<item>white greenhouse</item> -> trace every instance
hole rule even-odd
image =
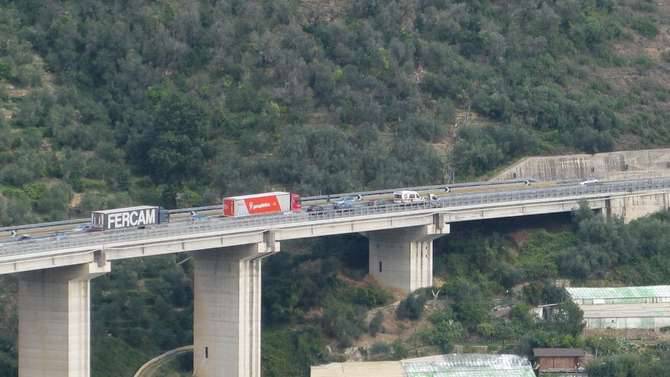
[[[595,288],[566,288],[573,301],[579,306],[584,313],[584,320],[586,324],[586,329],[633,329],[656,330],[670,326],[670,286],[644,286],[642,287]]]

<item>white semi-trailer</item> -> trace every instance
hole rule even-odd
[[[132,207],[95,211],[91,213],[91,225],[94,230],[108,230],[126,228],[141,228],[150,225],[158,224],[168,221],[167,216],[167,212],[160,207],[156,206],[139,206]]]

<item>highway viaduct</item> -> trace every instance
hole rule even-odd
[[[419,288],[432,286],[433,240],[450,233],[450,224],[467,221],[566,212],[571,211],[583,203],[609,217],[620,217],[627,221],[670,207],[670,179],[637,180],[606,182],[590,185],[577,184],[538,189],[530,188],[501,192],[448,195],[437,202],[410,205],[385,205],[363,206],[342,212],[333,211],[243,218],[222,218],[204,222],[167,224],[145,229],[79,234],[63,239],[54,238],[0,244],[0,274],[18,274],[19,356],[19,377],[90,377],[90,283],[95,277],[110,271],[114,260],[192,251],[194,260],[194,366],[199,377],[260,377],[261,259],[280,251],[281,241],[353,233],[365,234],[369,240],[369,271],[381,284],[408,292]]]

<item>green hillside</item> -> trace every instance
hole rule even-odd
[[[5,224],[78,215],[94,209],[131,203],[158,203],[174,206],[217,202],[222,194],[252,192],[278,187],[311,194],[439,182],[453,174],[459,181],[479,175],[524,154],[566,151],[605,151],[617,148],[667,144],[668,68],[670,55],[662,45],[653,53],[633,54],[632,46],[656,45],[667,30],[665,10],[653,1],[522,1],[507,5],[489,1],[343,1],[322,7],[318,2],[284,1],[7,1],[1,1],[0,90],[1,129],[0,222]]]
[[[343,0],[135,0],[0,0],[0,226],[85,216],[92,210],[134,204],[160,204],[170,208],[219,203],[222,195],[285,189],[307,195],[474,179],[525,155],[579,151],[592,152],[670,144],[670,3],[646,0],[524,0],[509,2],[486,0]],[[370,333],[367,312],[391,301],[389,293],[363,278],[367,270],[364,238],[347,237],[282,246],[282,254],[269,259],[264,268],[264,364],[267,376],[305,375],[308,364],[342,358],[342,351]],[[461,252],[438,254],[436,265],[450,295],[462,289],[481,299],[499,298],[512,283],[539,282],[547,270],[555,277],[643,284],[667,281],[667,256],[636,244],[665,226],[665,217],[655,219],[646,234],[597,224],[584,231],[571,223],[558,233],[536,233],[527,246],[510,246],[507,234],[488,241],[474,259]],[[94,377],[127,376],[142,360],[192,341],[191,262],[176,265],[176,256],[116,263],[111,274],[94,281]],[[453,341],[487,339],[500,348],[519,338],[516,333],[493,334],[507,323],[489,322],[477,306],[430,317],[427,325],[440,327],[453,338],[422,337],[426,349],[448,349]],[[0,278],[0,376],[16,376],[15,278]],[[630,234],[630,240],[612,246],[583,235],[603,231]],[[378,357],[401,357],[409,351],[399,343],[377,345]],[[464,240],[454,239],[443,251],[483,238],[477,233]],[[557,324],[540,337],[548,344],[556,343]],[[460,310],[469,311],[481,322],[467,322]],[[409,316],[421,298],[404,304]],[[494,266],[489,261],[504,252],[504,263]],[[633,258],[620,245],[639,251]],[[521,327],[526,317],[513,317]],[[116,369],[107,368],[113,357]]]

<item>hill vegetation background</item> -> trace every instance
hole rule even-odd
[[[517,158],[531,154],[577,151],[593,152],[664,145],[670,141],[670,43],[668,2],[647,0],[525,0],[510,2],[483,0],[319,0],[112,0],[0,0],[0,226],[84,216],[92,210],[141,203],[177,207],[218,203],[222,195],[285,189],[306,195],[425,184],[480,177]],[[341,237],[335,241],[291,245],[290,251],[269,260],[264,270],[264,362],[267,376],[304,375],[308,363],[332,359],[325,346],[334,340],[345,349],[366,330],[361,314],[392,299],[374,284],[351,284],[367,271],[367,259],[354,252],[365,247],[365,240]],[[95,376],[123,376],[152,354],[190,342],[192,294],[189,262],[176,266],[174,256],[115,264],[113,273],[95,281]],[[0,375],[15,376],[15,280],[4,276],[0,296]],[[552,260],[555,275],[584,279],[611,275],[611,268],[624,269],[633,262],[602,249],[588,248],[589,269],[569,258]],[[482,261],[465,259],[459,265],[463,282],[491,297],[505,291],[499,287],[540,279],[527,269],[543,262],[539,252],[536,260],[507,262],[503,281],[492,285],[465,272],[480,267]],[[453,317],[431,320],[435,325],[448,326],[455,339],[488,332],[496,324],[483,320],[452,327]],[[669,271],[652,269],[656,277],[643,276],[633,282],[664,281]],[[567,251],[580,235],[567,227]],[[398,345],[386,349],[399,358],[405,351]],[[296,273],[306,282],[297,286]]]
[[[658,3],[644,0],[521,1],[505,5],[490,1],[423,0],[310,2],[291,0],[267,1],[69,1],[2,1],[0,31],[0,125],[3,136],[0,151],[0,222],[17,223],[85,214],[92,209],[135,203],[159,203],[170,207],[219,202],[221,195],[282,188],[310,195],[472,178],[527,154],[572,151],[607,151],[617,147],[645,147],[667,143],[670,52],[660,47],[634,55],[634,46],[662,41],[668,34]]]

